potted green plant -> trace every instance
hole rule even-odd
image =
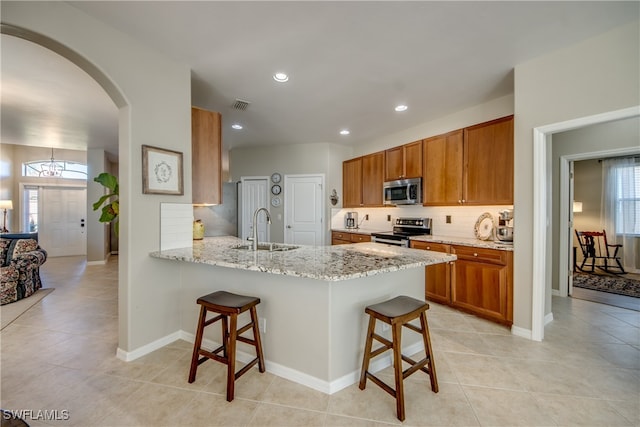
[[[99,221],[105,223],[113,223],[116,235],[119,233],[119,187],[117,178],[113,175],[109,173],[101,173],[99,176],[94,178],[94,181],[99,183],[109,190],[109,192],[101,197],[98,201],[93,204],[93,210],[98,210],[102,205],[102,212]]]

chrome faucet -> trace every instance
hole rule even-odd
[[[252,250],[257,252],[258,246],[258,238],[257,221],[258,215],[260,211],[264,211],[266,215],[268,225],[271,224],[271,219],[269,211],[266,208],[262,207],[257,209],[254,213],[253,217],[252,230],[253,235],[251,239],[252,241]]]

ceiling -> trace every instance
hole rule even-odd
[[[325,2],[229,2],[213,1],[145,2],[68,2],[84,12],[192,69],[192,105],[222,113],[224,147],[306,143],[361,144],[496,98],[513,93],[513,68],[519,63],[601,33],[639,17],[639,2]],[[104,148],[109,153],[117,153],[117,109],[101,87],[73,64],[51,52],[26,41],[3,35],[1,55],[2,143],[71,148]],[[290,75],[288,83],[276,83],[272,77],[279,70]],[[245,112],[232,108],[236,98],[250,102]],[[393,110],[397,104],[407,104],[408,110],[399,114]],[[234,122],[244,125],[242,130],[230,129]],[[341,129],[350,129],[350,136],[339,135]]]

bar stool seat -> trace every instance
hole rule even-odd
[[[361,390],[365,390],[367,378],[371,380],[396,399],[397,418],[404,422],[405,416],[404,393],[403,380],[412,374],[420,370],[429,375],[432,391],[438,393],[438,386],[426,316],[426,312],[429,308],[428,303],[406,296],[399,296],[390,300],[365,307],[365,313],[369,315],[369,322],[359,386]],[[388,385],[372,373],[368,371],[370,360],[390,349],[393,350],[395,389]],[[426,357],[417,362],[401,353],[401,334],[403,326],[422,335]],[[376,319],[391,325],[392,335],[392,342],[375,333]],[[373,341],[375,338],[383,346],[372,351]],[[420,328],[408,322],[420,318]],[[411,366],[403,371],[402,361],[407,362]]]
[[[261,373],[265,372],[265,367],[261,341],[259,330],[256,306],[260,303],[260,299],[255,297],[239,295],[224,291],[218,291],[198,298],[197,302],[201,307],[191,364],[188,382],[193,383],[196,378],[197,367],[207,360],[211,359],[227,365],[227,401],[231,402],[234,398],[235,381],[257,363]],[[218,321],[221,320],[222,332],[222,345],[212,351],[201,348],[204,328]],[[237,340],[254,346],[256,351],[256,357],[239,371],[235,372]],[[248,310],[250,314],[250,322],[239,329],[237,325],[238,315]],[[253,333],[253,340],[240,335],[251,329]],[[219,314],[208,320],[206,318],[209,311]]]

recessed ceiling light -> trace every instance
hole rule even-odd
[[[289,80],[289,76],[287,74],[279,72],[279,73],[274,74],[273,77],[276,82],[280,82],[281,83],[286,82]]]
[[[237,123],[234,124],[233,123],[231,127],[236,130],[240,130],[243,129],[243,126]]]
[[[408,108],[408,106],[404,105],[399,105],[395,107],[395,111],[398,112],[402,112],[407,110]]]
[[[350,131],[346,129],[344,129],[339,132],[342,135],[349,135],[350,133]]]

